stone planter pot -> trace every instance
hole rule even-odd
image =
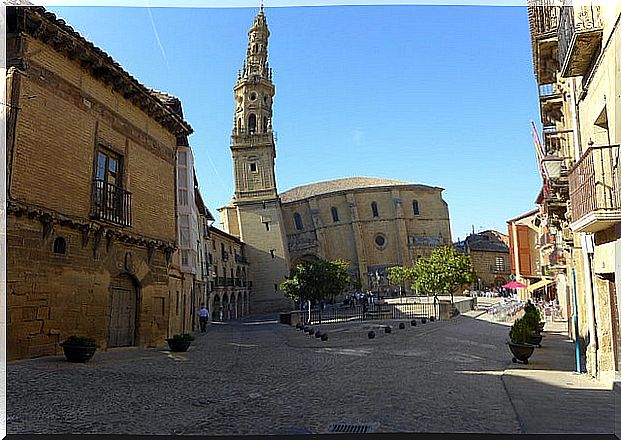
[[[66,358],[69,362],[83,363],[88,362],[92,358],[96,351],[97,347],[93,346],[86,346],[66,345],[62,343],[58,345],[63,346],[63,350]]]
[[[533,334],[532,334],[530,340],[529,338],[528,344],[535,345],[541,348],[541,342],[543,337],[541,334],[535,333]]]
[[[166,340],[171,351],[176,352],[186,352],[191,344],[192,341],[188,340],[183,340],[175,339],[169,338],[171,339],[166,339]]]
[[[373,331],[369,331],[368,334],[368,338],[371,339],[375,338],[375,332]]]
[[[515,363],[519,360],[525,364],[528,364],[528,360],[533,353],[535,346],[528,344],[516,344],[512,342],[507,343],[513,355],[512,361]]]

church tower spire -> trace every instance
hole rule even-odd
[[[268,39],[270,34],[262,5],[248,33],[248,43],[245,60],[234,87],[236,105],[231,144],[235,168],[235,198],[238,203],[257,200],[273,199],[277,197],[274,171],[275,147],[272,129],[272,102],[275,91],[268,61]]]
[[[279,289],[280,284],[288,274],[288,250],[281,206],[276,187],[275,168],[276,151],[272,126],[272,102],[275,90],[272,80],[272,73],[268,63],[268,39],[270,34],[262,4],[248,33],[248,43],[245,59],[234,87],[235,109],[230,148],[233,156],[235,191],[231,204],[219,209],[223,226],[226,231],[238,237],[245,243],[247,255],[251,268],[249,275],[252,286],[250,301],[252,313],[262,313],[291,310],[291,303]]]

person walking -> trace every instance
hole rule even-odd
[[[209,314],[208,310],[205,305],[206,304],[202,303],[200,308],[197,313],[199,317],[199,320],[201,332],[206,332],[206,327],[208,322]]]

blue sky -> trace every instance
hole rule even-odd
[[[530,129],[530,120],[538,120],[537,86],[533,77],[526,7],[440,6],[394,6],[267,7],[266,14],[271,34],[268,50],[276,88],[273,125],[278,137],[276,167],[279,192],[302,184],[347,176],[378,176],[442,187],[449,206],[453,241],[473,230],[496,229],[506,234],[506,220],[532,209],[541,184]],[[211,212],[228,201],[234,192],[230,143],[234,106],[232,89],[245,55],[247,33],[258,8],[205,8],[55,7],[49,9],[106,52],[145,85],[174,94],[182,100],[185,116],[196,132],[191,137],[201,191]]]

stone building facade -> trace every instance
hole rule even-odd
[[[442,189],[386,179],[360,178],[339,179],[299,187],[278,195],[274,165],[276,154],[272,121],[272,106],[275,89],[267,57],[269,31],[262,6],[250,30],[245,61],[234,87],[235,107],[231,144],[234,167],[235,194],[229,204],[219,209],[223,230],[245,242],[248,257],[252,263],[252,273],[248,276],[253,285],[252,313],[290,310],[292,304],[279,289],[280,283],[288,276],[290,266],[306,258],[341,258],[350,262],[353,276],[358,279],[361,288],[386,287],[385,268],[394,265],[411,264],[418,256],[428,254],[433,247],[451,243],[448,208],[441,196]]]
[[[560,292],[565,294],[570,314],[569,333],[580,341],[581,368],[602,379],[621,379],[621,194],[619,157],[621,140],[621,73],[619,69],[621,0],[600,2],[588,0],[569,2],[546,0],[532,0],[528,2],[535,75],[538,84],[543,138],[539,150],[539,160],[542,166],[543,189],[537,200],[542,212],[542,246],[549,255],[549,268]]]
[[[493,289],[507,283],[511,274],[511,261],[509,249],[509,236],[496,231],[488,230],[478,233],[469,235],[464,241],[455,244],[456,249],[460,252],[470,257],[475,272],[477,276],[477,282],[472,287],[479,290],[488,289]]]
[[[350,263],[350,273],[361,289],[385,292],[390,288],[387,276],[387,269],[392,266],[412,266],[420,256],[428,256],[435,247],[450,244],[450,227],[448,207],[442,196],[443,189],[388,179],[361,177],[352,177],[321,182],[294,188],[284,192],[280,195],[289,256],[291,267],[305,260],[317,258],[345,260]]]
[[[212,271],[214,281],[212,290],[208,297],[207,303],[210,314],[210,320],[221,321],[238,319],[250,313],[250,295],[253,283],[249,280],[249,262],[246,256],[246,244],[237,238],[213,226],[210,229],[210,238],[211,246],[208,255],[209,266]]]
[[[150,346],[162,343],[168,332],[170,297],[168,270],[176,243],[175,200],[175,156],[179,139],[190,134],[192,129],[175,110],[126,72],[106,54],[76,33],[72,28],[41,7],[7,7],[7,325],[8,360],[60,353],[58,343],[74,333],[94,337],[102,349],[121,346]]]

